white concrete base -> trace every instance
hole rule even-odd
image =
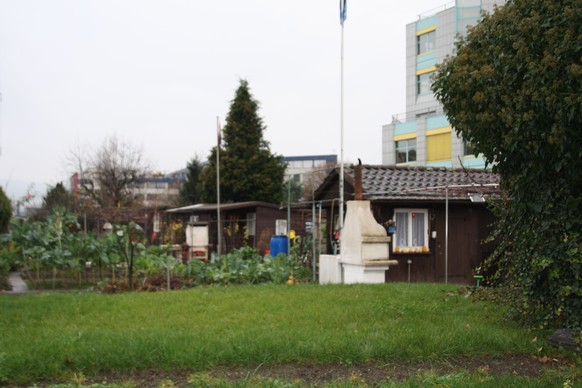
[[[379,263],[365,264],[343,263],[344,284],[350,284],[359,283],[374,284],[385,283],[385,273],[389,268],[388,262],[377,262]]]
[[[342,282],[341,277],[341,272],[340,255],[320,255],[319,262],[319,284],[336,284]]]

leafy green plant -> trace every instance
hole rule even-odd
[[[145,246],[143,243],[143,229],[138,224],[131,220],[128,225],[114,225],[112,232],[116,242],[117,247],[117,251],[123,259],[123,261],[127,269],[126,278],[130,290],[133,290],[134,272],[134,261],[137,254],[145,250]]]
[[[173,257],[169,247],[145,246],[141,227],[133,221],[126,225],[113,225],[112,229],[99,238],[81,232],[75,216],[67,213],[63,209],[55,208],[45,221],[26,222],[14,221],[11,233],[7,236],[0,254],[0,271],[10,263],[21,269],[32,288],[81,287],[86,284],[98,284],[98,289],[116,291],[122,289],[144,288],[149,281],[161,285],[163,279],[171,278],[172,288],[214,284],[219,285],[274,283],[283,283],[292,278],[294,282],[310,280],[311,271],[298,255],[261,256],[255,248],[245,247],[233,250],[227,254],[217,257],[209,263],[193,259],[185,264]]]

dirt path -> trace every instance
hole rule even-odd
[[[8,280],[10,285],[11,285],[11,291],[7,291],[9,292],[14,293],[21,293],[28,292],[28,287],[18,272],[11,272]]]
[[[373,385],[383,382],[389,379],[403,381],[425,371],[441,375],[463,372],[494,376],[511,374],[516,376],[535,377],[541,376],[545,370],[554,369],[564,366],[574,366],[566,360],[554,359],[524,355],[507,355],[502,357],[481,356],[452,359],[447,361],[414,363],[410,362],[380,364],[372,363],[357,365],[322,365],[291,363],[276,365],[265,365],[238,367],[216,367],[211,369],[198,371],[186,370],[165,371],[152,369],[123,372],[101,373],[94,376],[86,376],[82,384],[132,382],[140,387],[153,387],[168,386],[167,382],[171,381],[174,387],[186,387],[192,375],[206,376],[232,382],[243,381],[251,377],[269,379],[278,379],[290,382],[300,382],[305,385],[321,386],[338,379],[355,379],[362,384]],[[37,382],[37,386],[46,386],[48,382]]]

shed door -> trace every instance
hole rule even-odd
[[[479,252],[480,243],[477,225],[473,212],[470,208],[464,207],[449,206],[448,267],[448,281],[454,283],[458,282],[463,283],[471,283],[473,280],[473,264]],[[446,259],[445,248],[445,212],[439,212],[441,216],[437,218],[437,228],[438,236],[437,241],[436,264],[436,274],[438,282],[445,282],[445,276]]]

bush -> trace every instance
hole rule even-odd
[[[248,247],[238,248],[225,255],[220,256],[208,264],[194,259],[181,268],[186,284],[194,286],[216,284],[221,285],[244,284],[274,283],[281,284],[287,282],[291,276],[298,281],[308,281],[312,275],[309,268],[304,267],[299,259],[292,255],[279,254],[276,258],[269,255],[262,257],[256,249]]]
[[[12,213],[11,203],[9,199],[6,195],[1,186],[0,189],[0,234],[7,233],[10,220]]]

